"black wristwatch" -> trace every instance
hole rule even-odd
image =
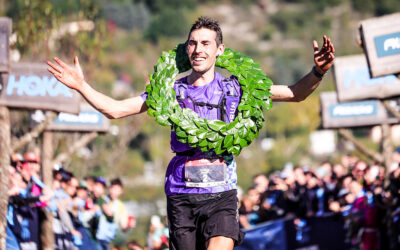
[[[315,66],[313,66],[312,71],[313,74],[318,78],[322,79],[326,73],[326,72],[323,74],[322,74],[317,71]]]

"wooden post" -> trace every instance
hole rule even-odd
[[[350,131],[346,129],[340,129],[339,128],[338,133],[342,136],[347,140],[353,143],[356,148],[362,153],[368,157],[381,164],[384,164],[384,158],[383,154],[379,154],[379,153],[372,150],[368,148],[354,137]]]
[[[10,117],[8,108],[4,106],[0,106],[0,250],[6,249],[6,227],[7,223],[6,218],[6,214],[8,210],[8,192],[9,178],[10,152]],[[11,19],[7,18],[0,18],[0,85],[5,86],[5,78],[3,74],[9,72],[9,48],[8,43],[11,32]]]
[[[8,210],[8,192],[9,176],[10,154],[10,123],[9,112],[8,108],[4,106],[0,106],[0,250],[6,249],[5,241],[6,237],[6,227],[7,223],[6,218],[6,214]]]
[[[389,124],[383,124],[381,125],[382,131],[382,151],[386,173],[389,173],[391,165],[392,165],[393,149],[393,145],[391,139],[391,132],[390,130],[391,128]]]
[[[52,188],[52,159],[54,152],[52,141],[53,141],[53,133],[46,130],[43,134],[42,155],[42,165],[41,172],[43,181],[47,188]],[[54,249],[55,242],[53,228],[53,213],[45,210],[46,219],[43,222],[41,226],[42,233],[41,235],[42,249],[46,250],[47,249]]]

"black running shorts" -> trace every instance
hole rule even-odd
[[[212,194],[184,194],[167,196],[167,205],[168,221],[170,233],[170,249],[175,250],[185,250],[206,249],[208,244],[208,240],[215,236],[224,236],[234,239],[235,246],[240,244],[243,241],[244,233],[240,231],[238,219],[238,203],[236,190],[229,191]]]

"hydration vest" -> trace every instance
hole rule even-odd
[[[195,102],[188,94],[187,88],[188,84],[179,80],[175,83],[176,87],[176,92],[177,100],[181,108],[187,108],[191,109],[196,112],[198,107],[206,106],[210,109],[217,109],[217,114],[218,119],[227,123],[232,122],[235,118],[237,114],[237,108],[239,104],[240,100],[240,94],[238,90],[234,86],[237,80],[230,78],[226,78],[221,81],[217,82],[222,90],[221,96],[218,103],[213,103]]]

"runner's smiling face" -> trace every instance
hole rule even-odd
[[[224,50],[224,44],[217,45],[216,38],[217,33],[213,30],[205,28],[201,28],[192,31],[189,36],[187,43],[187,52],[193,71],[200,73],[205,73],[210,70],[214,68],[216,59],[219,56],[223,54]]]

